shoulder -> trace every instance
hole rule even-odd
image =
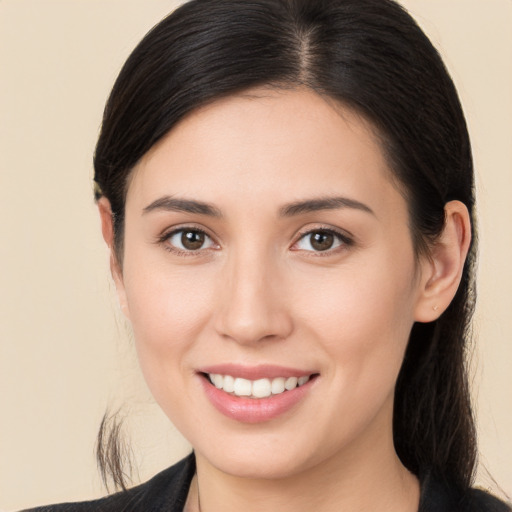
[[[193,453],[173,466],[163,471],[145,483],[124,491],[99,499],[90,501],[73,503],[65,503],[40,507],[23,511],[24,512],[144,512],[150,511],[155,512],[174,510],[182,510],[185,503],[191,481],[195,471],[195,458]]]
[[[464,493],[457,491],[452,487],[441,483],[433,478],[427,477],[422,483],[422,488],[419,512],[512,512],[512,507],[494,496],[480,489],[471,489]]]
[[[467,510],[473,512],[512,512],[512,507],[494,496],[480,489],[473,489],[470,491],[469,500],[472,507]]]

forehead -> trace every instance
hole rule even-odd
[[[393,187],[390,170],[373,126],[361,116],[333,100],[321,96],[308,89],[280,90],[259,88],[219,100],[190,114],[183,120],[143,157],[135,169],[128,192],[128,200],[150,201],[160,194],[202,196],[203,200],[214,201],[237,198],[245,201],[246,206],[265,197],[267,201],[286,201],[302,198],[305,194],[326,196],[334,192],[376,202],[387,199],[383,191]]]

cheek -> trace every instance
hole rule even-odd
[[[141,335],[142,339],[156,343],[166,339],[168,343],[180,341],[184,333],[193,328],[192,318],[197,320],[197,315],[208,302],[210,291],[208,287],[210,280],[206,278],[204,269],[185,263],[181,265],[173,264],[170,257],[163,248],[138,241],[136,234],[129,236],[127,232],[123,273],[127,305],[131,321],[135,332]]]
[[[335,363],[332,371],[340,373],[335,377],[351,382],[351,387],[358,383],[378,386],[379,380],[384,380],[393,385],[399,370],[414,320],[414,255],[405,255],[400,261],[396,261],[396,255],[384,255],[368,258],[369,264],[348,265],[344,268],[334,269],[327,278],[317,282],[315,287],[308,285],[307,299],[301,305],[303,325],[310,329],[314,338],[321,340],[324,349]]]
[[[198,410],[191,407],[194,402],[194,389],[190,387],[194,350],[208,317],[207,311],[213,302],[212,294],[207,285],[208,280],[198,272],[183,271],[179,272],[148,265],[143,270],[140,266],[132,273],[127,272],[126,287],[126,295],[140,368],[148,387],[157,403],[177,428],[184,433],[190,431],[189,420],[193,424],[201,424]],[[209,432],[204,432],[202,437],[207,438]]]
[[[412,326],[412,294],[411,284],[412,266],[411,272],[385,273],[380,266],[373,270],[368,268],[360,272],[353,271],[341,276],[339,280],[332,279],[331,284],[310,298],[310,303],[316,305],[303,322],[314,332],[313,337],[321,341],[322,347],[330,362],[325,375],[330,384],[332,407],[328,424],[337,426],[331,433],[333,440],[340,436],[348,440],[362,431],[378,416],[383,421],[382,428],[386,428],[391,419],[394,390]]]
[[[178,268],[156,262],[139,264],[136,252],[130,261],[125,261],[125,285],[127,305],[134,334],[137,352],[143,372],[151,388],[157,385],[160,378],[165,386],[170,377],[186,363],[186,356],[204,328],[209,316],[208,312],[214,302],[214,297],[211,280],[199,270],[191,271],[191,267]]]

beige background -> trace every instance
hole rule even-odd
[[[106,96],[124,59],[142,35],[177,3],[168,0],[0,0],[0,510],[10,510],[43,503],[90,498],[103,495],[93,457],[95,434],[105,407],[124,405],[142,480],[182,456],[189,449],[154,405],[139,376],[129,335],[118,313],[91,193],[92,153]],[[403,0],[440,49],[461,93],[473,139],[478,181],[481,244],[480,299],[476,324],[479,345],[475,352],[475,397],[478,407],[481,459],[503,490],[512,495],[512,264],[512,208],[512,1],[506,0]],[[482,470],[478,482],[487,487],[495,488],[491,478]]]

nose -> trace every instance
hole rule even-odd
[[[293,324],[286,295],[286,287],[282,285],[284,280],[277,263],[270,258],[253,254],[244,256],[240,254],[228,259],[218,287],[218,298],[215,319],[215,329],[219,335],[245,345],[258,344],[264,341],[284,339],[293,331]]]

